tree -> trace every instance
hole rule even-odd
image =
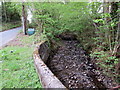
[[[27,19],[25,11],[25,6],[23,2],[22,7],[22,17],[23,29],[24,34],[27,35],[27,31],[26,28],[27,30],[26,25],[27,22],[26,21]]]
[[[2,2],[2,22],[11,22],[20,21],[20,15],[15,6],[12,2]]]

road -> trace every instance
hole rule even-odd
[[[8,42],[14,39],[18,33],[22,28],[23,27],[16,27],[18,28],[11,29],[6,31],[0,32],[0,47],[1,47],[5,46]]]

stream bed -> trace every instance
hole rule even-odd
[[[95,90],[101,90],[113,87],[117,85],[112,81],[112,79],[104,75],[98,70],[97,70],[91,62],[91,60],[87,54],[86,56],[86,52],[83,49],[83,48],[79,46],[79,42],[76,40],[62,40],[62,46],[60,46],[52,57],[51,57],[49,62],[47,62],[48,67],[51,69],[51,70],[58,78],[68,89],[75,88],[80,88],[84,90],[88,89],[92,89],[95,88]]]

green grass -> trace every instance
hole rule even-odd
[[[18,22],[8,22],[6,23],[2,22],[2,26],[0,26],[0,31],[4,31],[10,29],[21,26],[21,21],[16,21]]]
[[[0,85],[0,90],[1,90],[2,86],[2,63],[0,63],[0,82],[1,80]]]
[[[37,74],[34,67],[34,61],[32,56],[33,54],[34,46],[31,44],[33,39],[32,40],[33,36],[31,36],[29,37],[22,38],[23,43],[28,44],[29,46],[29,47],[25,45],[24,47],[14,46],[9,46],[1,50],[0,51],[0,58],[1,58],[3,62],[2,63],[2,68],[1,70],[2,74],[2,78],[0,78],[0,81],[2,81],[2,84],[0,82],[0,86],[1,84],[3,89],[4,88],[41,88],[41,85]]]

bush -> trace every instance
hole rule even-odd
[[[114,56],[111,56],[108,52],[102,51],[96,51],[98,50],[94,51],[91,55],[91,57],[95,59],[97,61],[93,63],[95,63],[99,66],[97,67],[101,67],[100,68],[103,72],[105,74],[114,79],[116,79],[116,82],[119,76],[116,69],[115,69],[119,61],[119,59]]]

